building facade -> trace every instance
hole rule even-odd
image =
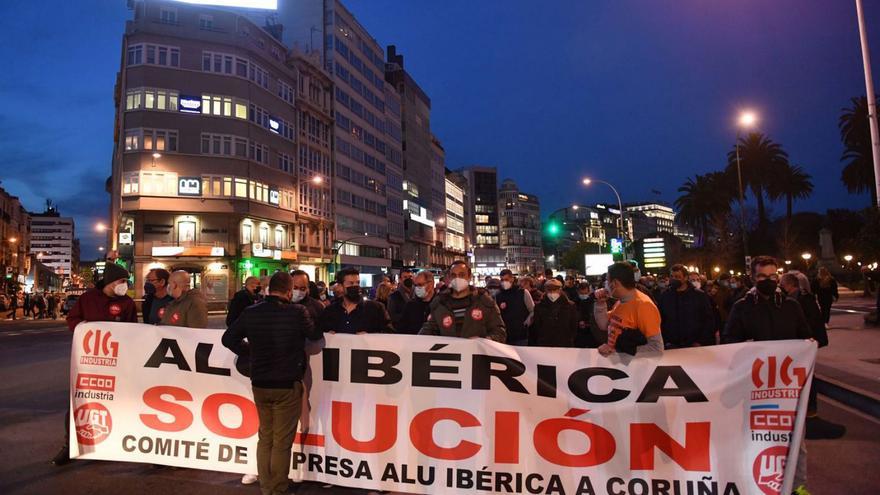
[[[632,227],[633,240],[639,240],[665,232],[671,234],[675,232],[675,211],[669,206],[664,204],[653,202],[630,204],[624,206],[627,216]]]
[[[447,177],[445,183],[445,193],[446,197],[445,208],[445,219],[443,223],[444,245],[445,250],[443,262],[444,267],[450,265],[453,261],[465,258],[468,246],[465,231],[465,205],[467,201],[464,189]]]
[[[31,213],[31,231],[30,254],[38,261],[54,273],[62,283],[69,283],[72,279],[72,275],[78,271],[79,257],[78,241],[75,237],[75,223],[73,217],[62,217],[56,207],[49,205],[43,213]]]
[[[133,18],[125,24],[122,63],[116,85],[116,126],[111,185],[111,247],[133,272],[136,297],[142,297],[142,282],[150,268],[190,271],[194,287],[202,288],[210,302],[226,302],[248,275],[262,276],[294,268],[305,269],[315,278],[327,278],[334,221],[331,213],[332,165],[332,82],[315,57],[287,48],[276,38],[281,26],[258,25],[236,11],[173,2],[133,1]]]
[[[9,293],[21,287],[25,282],[25,278],[30,268],[30,215],[21,203],[18,197],[11,195],[0,186],[0,275],[0,290],[4,293]]]
[[[463,175],[469,187],[468,197],[471,215],[467,220],[471,225],[470,230],[474,236],[472,243],[475,248],[494,249],[500,249],[498,205],[498,190],[497,171],[496,167],[474,166],[469,166],[456,171]]]
[[[441,218],[445,202],[445,178],[443,160],[436,157],[436,147],[442,152],[442,147],[431,132],[430,123],[431,101],[418,84],[404,68],[404,58],[392,44],[387,49],[387,60],[385,74],[386,82],[396,90],[401,100],[402,128],[404,212],[405,242],[400,252],[405,266],[425,267],[440,266],[443,256],[443,242],[437,220]]]
[[[498,206],[500,237],[500,247],[506,251],[507,267],[516,274],[537,273],[543,271],[544,263],[541,234],[540,205],[537,196],[522,192],[513,180],[505,179],[498,192]]]

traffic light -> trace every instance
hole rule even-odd
[[[547,233],[552,236],[557,236],[560,232],[560,225],[556,222],[550,222],[547,227]]]

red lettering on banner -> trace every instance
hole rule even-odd
[[[535,448],[539,455],[546,460],[560,466],[573,467],[591,467],[607,462],[613,457],[616,450],[616,443],[612,434],[606,429],[590,422],[569,418],[554,418],[542,421],[536,426],[533,437]],[[564,451],[559,445],[558,438],[560,433],[566,430],[571,430],[583,433],[589,440],[589,449],[581,454],[571,454]]]
[[[208,396],[203,403],[201,413],[204,424],[211,432],[228,438],[239,439],[245,439],[257,434],[259,427],[259,418],[255,404],[249,399],[235,394],[219,393]],[[230,404],[238,408],[242,416],[241,424],[235,428],[228,427],[222,423],[219,417],[219,408],[225,404]]]
[[[437,445],[433,437],[433,430],[436,423],[445,420],[455,421],[461,428],[481,426],[479,420],[471,414],[463,410],[451,408],[433,408],[421,412],[414,417],[410,425],[410,435],[413,446],[423,454],[437,459],[450,460],[461,460],[469,458],[478,453],[482,446],[478,444],[464,440],[454,447],[446,448]]]
[[[760,411],[752,411],[750,414],[750,424],[752,430],[758,430],[793,431],[796,415],[795,411],[783,411],[764,410]]]
[[[655,461],[654,448],[659,449],[682,468],[688,471],[710,471],[710,422],[699,422],[695,423],[686,423],[685,442],[683,446],[654,423],[642,423],[630,424],[630,470],[654,470]]]
[[[331,415],[332,436],[339,446],[352,452],[365,453],[378,453],[386,451],[393,447],[397,439],[398,407],[391,405],[376,404],[375,436],[370,441],[360,441],[354,438],[352,432],[352,404],[348,402],[333,401]]]
[[[171,395],[176,401],[193,401],[192,395],[184,389],[172,386],[157,386],[146,390],[143,395],[145,405],[159,411],[173,416],[174,420],[169,423],[163,421],[155,414],[139,414],[140,418],[143,424],[150,428],[160,431],[173,432],[181,431],[189,427],[193,421],[193,415],[188,408],[179,404],[165,400],[162,395]]]
[[[495,414],[495,463],[515,464],[519,463],[519,413],[508,411],[497,411]]]

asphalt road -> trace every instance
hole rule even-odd
[[[67,494],[133,494],[178,493],[214,495],[259,493],[258,485],[242,486],[238,476],[197,470],[158,468],[143,464],[94,461],[76,461],[62,468],[52,466],[49,461],[59,448],[63,433],[63,417],[66,407],[68,365],[71,336],[62,322],[0,322],[0,494],[62,493]],[[809,487],[814,495],[857,495],[878,493],[880,456],[880,422],[839,404],[820,399],[820,414],[826,419],[847,425],[847,435],[839,440],[808,441]],[[361,490],[334,488],[325,489],[313,483],[295,486],[296,492],[302,494],[365,493]],[[222,316],[211,316],[211,327],[222,327]]]

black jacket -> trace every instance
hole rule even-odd
[[[346,313],[343,303],[344,298],[338,298],[325,308],[320,317],[318,327],[323,332],[348,333],[352,334],[363,331],[369,333],[393,333],[386,307],[380,303],[368,300],[360,301],[355,309],[350,313]]]
[[[597,348],[607,340],[607,332],[600,331],[595,321],[594,311],[595,303],[595,297],[591,294],[585,301],[579,298],[575,301],[578,311],[578,327],[575,338],[575,347],[584,348]]]
[[[798,302],[810,327],[813,336],[817,341],[820,347],[828,345],[828,337],[823,316],[815,295],[804,292],[799,290],[795,296],[788,296]]]
[[[299,304],[292,304],[282,300],[275,296],[267,296],[264,301],[245,309],[241,314],[225,332],[222,338],[223,345],[238,355],[250,357],[250,372],[252,385],[261,388],[292,388],[296,382],[302,380],[306,364],[305,339],[314,340],[321,340],[323,335],[316,327],[306,308]]]
[[[517,287],[506,290],[501,290],[495,297],[496,303],[498,304],[507,333],[507,343],[511,343],[523,340],[528,338],[528,330],[525,323],[529,316],[529,311],[525,303],[525,291],[521,288]]]
[[[399,321],[395,327],[395,332],[403,334],[418,334],[420,330],[430,314],[430,304],[436,295],[427,301],[420,298],[415,297],[408,302],[404,307],[402,315]]]
[[[722,343],[736,343],[750,340],[761,341],[799,339],[807,339],[813,337],[809,325],[799,304],[795,300],[785,297],[779,290],[770,298],[765,298],[757,294],[756,290],[752,289],[741,299],[733,305],[721,338]]]
[[[323,304],[318,300],[314,298],[307,294],[298,304],[305,306],[316,325],[318,324],[319,318],[325,308]]]
[[[388,298],[387,305],[387,310],[393,325],[396,329],[403,315],[404,309],[407,303],[412,299],[413,295],[406,295],[403,288],[399,288],[391,293]]]
[[[716,318],[708,295],[688,284],[688,288],[683,293],[671,288],[662,294],[658,306],[661,317],[661,326],[664,343],[667,348],[677,348],[690,347],[696,343],[702,345],[715,345],[715,326]]]
[[[245,289],[241,289],[240,291],[236,292],[230,301],[228,307],[226,322],[227,327],[231,325],[242,313],[244,309],[254,304],[258,301],[257,295],[252,294]]]
[[[579,319],[579,313],[574,303],[570,301],[563,292],[556,301],[552,302],[545,296],[540,303],[535,306],[534,317],[530,332],[530,345],[548,347],[573,347]]]

